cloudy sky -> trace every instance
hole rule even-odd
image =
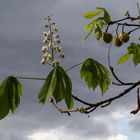
[[[85,11],[94,11],[96,7],[104,7],[111,13],[112,19],[123,16],[123,14],[126,10],[130,10],[132,15],[137,15],[137,8],[136,4],[137,0],[103,0],[105,1],[97,0],[52,0],[21,0],[23,1],[15,0],[0,0],[0,59],[1,71],[0,75],[1,81],[8,75],[34,77],[46,77],[50,70],[49,66],[40,64],[41,54],[40,50],[42,46],[42,34],[44,30],[44,18],[51,14],[53,15],[54,20],[57,24],[61,38],[62,46],[66,56],[62,64],[66,68],[80,62],[86,58],[92,57],[107,65],[107,46],[91,37],[87,43],[83,43],[82,39],[84,35],[83,30],[84,27],[87,22],[82,16]],[[14,115],[9,114],[6,118],[0,121],[0,139],[5,140],[85,140],[139,140],[140,136],[140,117],[138,113],[136,116],[130,115],[130,111],[134,109],[136,104],[135,101],[135,91],[117,101],[116,101],[104,109],[99,109],[92,113],[89,118],[85,115],[77,114],[72,114],[70,117],[65,114],[63,115],[57,111],[50,103],[43,106],[38,103],[37,97],[40,89],[44,81],[20,80],[23,86],[23,95],[21,99],[21,103]],[[125,49],[113,49],[111,60],[117,72],[121,78],[127,81],[140,79],[139,74],[140,67],[135,68],[130,61],[124,66],[117,66],[116,63],[117,59],[127,50]],[[79,76],[79,68],[70,71],[69,73],[73,81],[73,92],[89,100],[94,102],[103,99],[101,96],[100,90],[93,91],[88,89],[80,79]],[[104,98],[115,95],[124,89],[123,87],[120,88],[112,86]],[[131,36],[134,42],[135,36]]]

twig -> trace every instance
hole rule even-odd
[[[72,95],[73,98],[81,103],[85,104],[83,105],[93,106],[93,104],[91,103],[89,103],[81,99],[76,96]]]
[[[140,10],[139,3],[137,1],[137,5],[139,16],[139,24],[140,22]]]
[[[139,88],[137,88],[137,108],[134,110],[129,113],[134,115],[137,114],[140,110],[140,99],[139,92]]]
[[[110,57],[111,51],[111,47],[112,45],[111,42],[108,50],[108,64],[111,72],[113,76],[119,83],[114,83],[113,81],[113,84],[121,86],[124,85],[132,85],[133,83],[132,82],[128,83],[124,82],[117,77],[114,71],[114,69],[111,65]]]
[[[122,96],[126,95],[133,89],[139,85],[140,85],[140,81],[139,81],[135,83],[128,88],[126,89],[118,95],[102,101],[96,103],[90,104],[89,102],[89,107],[84,107],[86,108],[82,107],[81,106],[82,110],[81,113],[89,114],[90,113],[97,109],[98,107],[102,107],[102,108],[107,106],[111,104],[112,102],[113,101],[117,99],[122,97]],[[63,109],[58,107],[54,102],[53,100],[52,102],[55,107],[55,109],[56,107],[58,111],[62,113],[69,113],[76,112],[80,112],[78,108],[77,109],[69,110]],[[78,99],[77,101],[81,102],[82,101]],[[130,113],[135,113],[133,112],[132,112]],[[140,111],[140,106],[139,109]],[[83,101],[82,102],[83,104]]]
[[[120,84],[121,85],[132,85],[133,83],[132,82],[128,83],[124,82],[117,77],[114,71],[114,68],[110,66],[110,69],[113,76]]]
[[[22,79],[35,80],[46,80],[46,78],[33,77],[26,77],[22,76],[24,77],[20,76],[18,77],[14,77],[18,79]]]
[[[77,64],[76,64],[69,68],[65,70],[66,72],[84,63],[82,62]]]

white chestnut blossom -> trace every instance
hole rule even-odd
[[[45,29],[46,27],[47,31],[43,32],[43,42],[44,46],[41,48],[42,56],[41,62],[42,64],[51,63],[53,64],[53,66],[59,65],[60,64],[62,59],[64,58],[64,54],[61,47],[60,46],[60,41],[58,33],[58,29],[53,21],[53,23],[50,21],[52,20],[51,16],[47,16],[49,17],[44,19],[48,21],[48,23],[49,24],[45,25]]]

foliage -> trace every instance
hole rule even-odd
[[[73,107],[74,103],[74,101],[72,95],[72,84],[71,80],[67,74],[62,67],[58,66],[56,66],[50,73],[46,79],[46,80],[42,88],[41,89],[39,96],[39,101],[44,104],[51,96],[53,96],[56,102],[57,103],[63,100],[65,100],[66,104],[69,110],[70,109]]]
[[[110,74],[108,70],[103,65],[97,61],[91,58],[87,58],[89,59],[85,60],[82,66],[81,70],[80,74],[81,72],[81,76],[85,81],[88,87],[93,89],[94,91],[95,89],[98,85],[101,89],[102,93],[102,95],[104,95],[110,84]]]
[[[102,64],[96,60],[92,58],[88,58],[83,62],[75,65],[66,70],[60,65],[63,58],[64,58],[64,54],[60,45],[60,41],[57,28],[55,24],[52,20],[51,16],[45,19],[49,23],[44,27],[48,30],[43,33],[43,46],[41,50],[42,56],[41,63],[45,65],[45,64],[49,64],[52,68],[52,69],[46,78],[42,79],[45,81],[39,93],[38,98],[40,103],[44,104],[50,100],[57,109],[62,113],[68,113],[69,116],[71,112],[79,112],[88,114],[95,110],[98,107],[105,107],[109,105],[113,101],[125,95],[133,89],[140,85],[140,81],[136,82],[132,82],[128,83],[121,80],[117,77],[112,66],[111,67],[110,56],[111,45],[113,41],[116,48],[120,48],[127,42],[131,44],[127,46],[127,52],[122,56],[118,60],[117,64],[122,64],[126,63],[129,58],[131,58],[135,66],[140,63],[140,43],[131,42],[131,33],[139,29],[140,29],[140,24],[134,22],[140,20],[140,14],[136,17],[132,17],[129,13],[129,11],[126,12],[124,18],[113,21],[112,20],[109,14],[105,8],[97,7],[95,12],[87,12],[83,15],[85,19],[92,20],[85,26],[84,31],[87,33],[83,40],[86,41],[89,36],[94,32],[95,37],[98,41],[102,41],[105,43],[110,45],[108,52],[108,62],[110,71]],[[113,82],[113,84],[121,86],[129,86],[124,91],[119,94],[115,96],[99,102],[95,103],[90,103],[77,97],[73,95],[72,90],[72,81],[69,76],[67,72],[73,68],[77,67],[82,64],[80,71],[81,78],[84,80],[88,88],[92,88],[93,92],[98,86],[100,88],[103,96],[110,87],[111,79],[110,72],[117,82]],[[8,76],[2,83],[0,86],[0,120],[6,117],[10,110],[13,114],[20,103],[20,98],[22,94],[22,86],[17,79],[22,79],[43,80],[40,78],[18,77]],[[139,87],[137,90],[137,108],[130,113],[136,114],[140,109]],[[64,101],[68,109],[63,109],[58,106],[58,103]],[[84,105],[74,109],[74,104],[76,101],[81,103]],[[115,33],[109,32],[109,27],[115,25],[114,30],[115,28]],[[129,27],[129,30],[125,31],[125,27]],[[130,27],[134,28],[132,29]]]
[[[2,119],[9,113],[10,109],[13,114],[16,108],[17,108],[20,103],[20,97],[22,94],[22,87],[20,83],[15,77],[11,76],[9,77],[7,77],[2,83],[0,87],[0,119]]]
[[[133,62],[135,66],[139,64],[140,62],[140,44],[132,43],[131,43],[127,50],[127,53],[122,56],[117,63],[119,64],[123,64],[124,63],[130,58],[132,58]]]
[[[95,31],[95,36],[97,40],[100,40],[102,36],[102,31],[103,27],[107,25],[107,24],[111,22],[111,19],[109,13],[104,9],[106,8],[97,7],[95,12],[88,12],[83,15],[85,18],[89,19],[93,19],[90,23],[86,25],[84,31],[87,32],[88,32],[84,39],[82,40],[86,41],[86,39],[90,36],[94,29]],[[101,17],[97,17],[98,16],[103,13],[103,16]],[[94,19],[96,17],[98,18]]]

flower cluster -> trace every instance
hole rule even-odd
[[[51,21],[53,20],[52,19],[51,16],[47,16],[49,17],[44,19],[48,21],[48,23],[49,24],[45,25],[45,27],[47,31],[46,30],[43,34],[43,44],[44,44],[41,50],[42,52],[42,56],[41,63],[44,64],[51,62],[53,65],[54,66],[59,65],[61,61],[64,57],[64,54],[60,45],[60,41],[58,33],[58,30],[55,23]]]

